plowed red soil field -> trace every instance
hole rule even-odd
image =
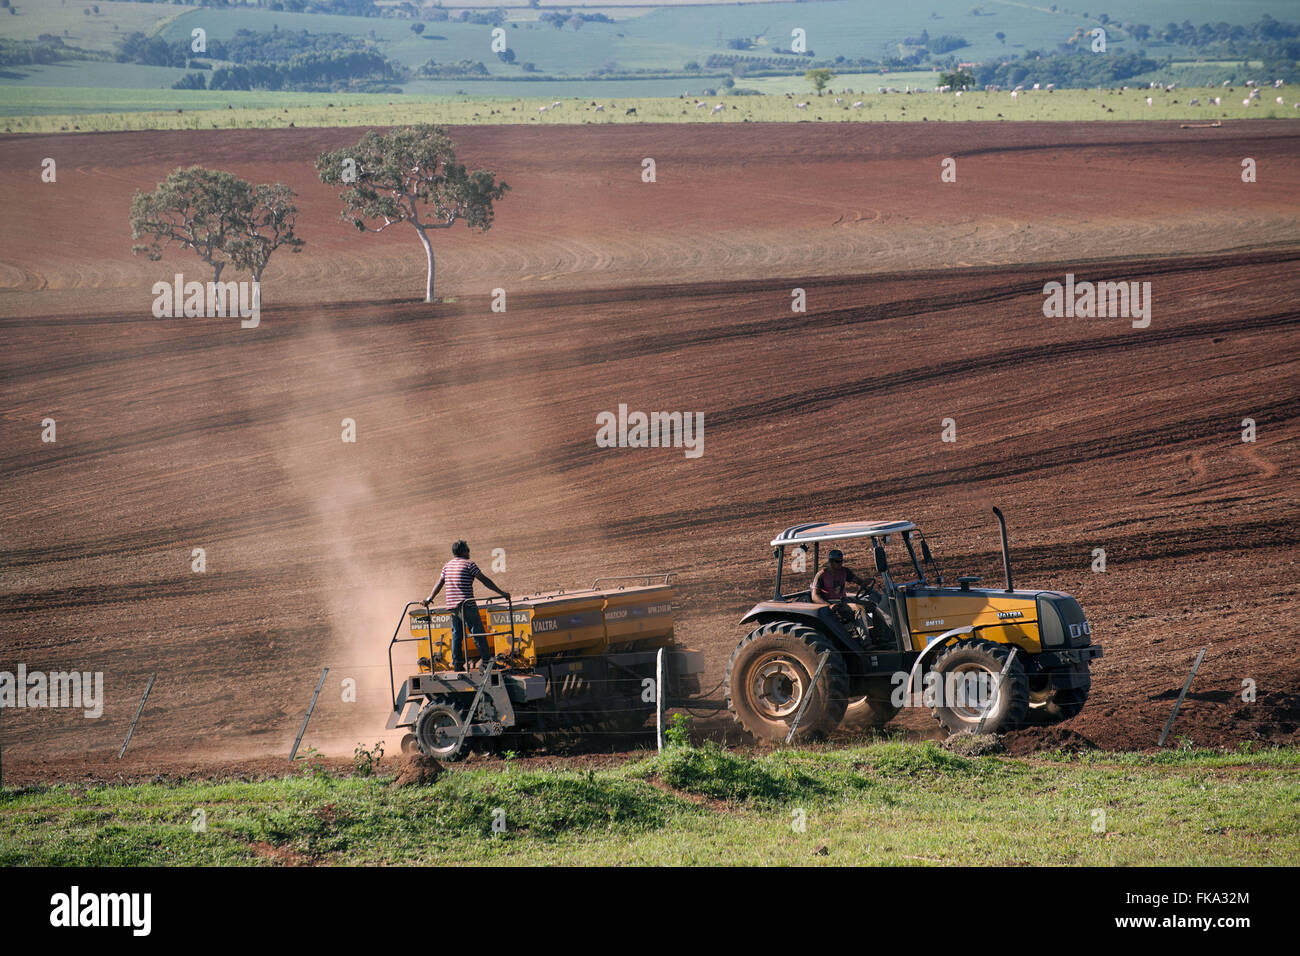
[[[313,157],[358,138],[358,129],[8,137],[0,154],[0,264],[1,669],[103,671],[106,704],[99,720],[70,709],[4,709],[0,724],[5,783],[269,768],[286,756],[323,666],[331,672],[304,743],[336,759],[381,738],[389,702],[385,647],[404,601],[426,595],[455,537],[467,537],[485,567],[502,547],[507,569],[490,574],[516,593],[649,569],[679,573],[679,638],[707,655],[706,692],[721,680],[744,610],[771,590],[770,538],[784,526],[812,519],[911,518],[929,533],[945,574],[1002,575],[992,504],[1008,513],[1017,585],[1074,592],[1105,649],[1086,710],[1067,724],[1013,733],[1014,753],[1054,747],[1153,748],[1199,648],[1210,647],[1170,737],[1176,743],[1300,742],[1299,628],[1300,126],[1259,121],[1191,131],[1152,123],[454,129],[462,160],[494,169],[512,186],[489,233],[439,232],[439,305],[422,304],[424,257],[410,229],[362,236],[338,219],[338,198],[315,178]],[[264,279],[261,326],[242,330],[236,318],[154,319],[152,284],[177,272],[205,281],[198,259],[173,250],[158,264],[132,256],[126,215],[132,193],[193,162],[297,190],[302,254],[278,253]],[[1152,319],[1043,317],[1043,285],[1070,272],[1080,279],[1151,282]],[[619,408],[704,413],[704,451],[596,447],[596,415]],[[152,672],[159,675],[125,759],[116,756]],[[739,742],[725,716],[701,708],[701,732]],[[927,712],[896,721],[910,735],[939,736]],[[628,751],[645,740],[611,737],[585,749]],[[957,158],[958,182],[940,183],[942,158]],[[40,182],[42,158],[57,159],[57,183]],[[1258,183],[1240,181],[1244,157],[1257,161]],[[641,182],[642,158],[656,159],[657,183]],[[791,312],[791,289],[806,290],[807,312]],[[490,311],[495,288],[507,290],[507,312]],[[341,441],[342,419],[356,420],[357,442]],[[41,442],[44,418],[57,421],[57,442]],[[191,571],[193,549],[205,549],[206,573]],[[357,682],[357,702],[343,701],[344,679]]]

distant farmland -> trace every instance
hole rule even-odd
[[[1244,106],[1240,88],[1180,88],[1173,91],[1132,89],[1122,92],[1086,90],[1028,91],[1013,99],[1009,93],[923,94],[865,94],[858,97],[807,97],[761,96],[718,98],[615,98],[599,102],[606,108],[598,112],[588,97],[564,99],[558,108],[541,111],[551,98],[433,98],[375,94],[174,92],[166,94],[135,90],[136,111],[72,115],[57,114],[60,93],[80,101],[84,91],[30,90],[40,107],[3,120],[6,133],[175,129],[383,126],[421,122],[455,125],[637,123],[1036,121],[1146,120],[1209,122],[1249,118],[1300,119],[1300,91],[1270,91],[1252,106]],[[1213,95],[1222,98],[1221,106],[1207,105]],[[1285,93],[1282,106],[1275,103],[1275,93]],[[160,110],[159,101],[179,105]],[[122,95],[105,90],[107,99]]]

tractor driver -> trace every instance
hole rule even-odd
[[[443,566],[441,575],[433,591],[423,603],[428,608],[445,585],[447,593],[446,605],[451,614],[452,640],[452,669],[458,671],[465,669],[465,643],[466,631],[472,634],[481,664],[486,664],[492,658],[484,633],[473,591],[473,584],[476,579],[508,601],[510,596],[482,573],[478,566],[470,558],[470,548],[464,540],[457,540],[452,547],[453,558]]]
[[[812,583],[810,591],[811,601],[816,604],[829,606],[834,614],[843,622],[851,625],[856,623],[857,614],[847,601],[846,585],[851,582],[856,584],[864,591],[871,585],[843,565],[843,553],[838,549],[831,549],[828,554],[826,564],[819,570]]]

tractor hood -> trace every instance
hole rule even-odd
[[[1041,590],[1007,590],[986,588],[912,587],[906,590],[907,613],[915,643],[922,647],[933,637],[956,628],[974,627],[996,640],[1008,640],[1024,645],[1041,642],[1043,648],[1087,645],[1089,641],[1090,629],[1080,605],[1071,595],[1061,592]]]

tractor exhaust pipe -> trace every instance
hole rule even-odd
[[[1013,591],[1011,567],[1005,519],[999,507],[992,507],[1000,527],[1002,556],[1006,581],[1006,592]]]

